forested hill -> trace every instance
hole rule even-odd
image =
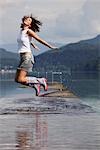
[[[55,70],[66,70],[67,68],[71,68],[73,70],[98,70],[99,66],[100,52],[100,35],[99,35],[96,37],[91,39],[80,41],[76,43],[71,43],[66,45],[62,47],[57,50],[52,50],[37,56],[36,59],[36,65],[35,63],[36,68],[40,68],[51,69],[51,68]]]
[[[2,48],[0,48],[0,68],[3,69],[12,69],[10,68],[15,69],[18,64],[19,58],[18,54],[16,53],[10,52]]]
[[[94,38],[77,42],[78,43],[71,43],[59,48],[60,49],[55,50],[51,50],[36,56],[35,60],[36,60],[34,67],[37,70],[49,71],[52,70],[54,71],[65,70],[69,68],[76,71],[85,70],[92,70],[94,71],[99,69],[100,67],[100,61],[99,63],[100,55],[100,35],[99,35]],[[15,69],[18,64],[19,59],[18,54],[7,51],[4,49],[0,48],[0,66],[1,68],[5,68],[5,66],[9,68],[9,67]]]

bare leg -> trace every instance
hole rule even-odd
[[[23,70],[17,70],[15,78],[15,81],[22,84],[27,84],[31,83],[36,84],[34,83],[38,84],[39,83],[38,78],[34,77],[31,77],[27,76],[27,72]]]
[[[26,84],[27,82],[26,78],[27,74],[27,72],[23,70],[17,70],[15,77],[15,81],[22,84]]]
[[[36,77],[29,77],[27,76],[27,72],[23,70],[17,70],[15,78],[15,81],[24,85],[25,85],[35,88],[36,92],[37,97],[38,96],[40,91],[40,84]]]

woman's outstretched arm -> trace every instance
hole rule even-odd
[[[39,37],[35,32],[30,29],[29,28],[28,33],[29,35],[34,38],[39,42],[52,49],[55,49],[58,48],[51,45],[44,40]]]

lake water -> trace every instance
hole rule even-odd
[[[62,75],[62,81],[64,85],[79,97],[84,101],[87,102],[92,105],[95,106],[97,105],[97,109],[99,109],[100,104],[100,76],[98,72],[74,72],[70,74],[64,73]],[[16,93],[17,90],[20,86],[20,84],[15,83],[14,80],[14,74],[2,74],[0,77],[1,78],[0,87],[0,97],[4,97],[14,93]],[[60,81],[60,77],[59,76],[55,76],[54,81]],[[52,74],[48,75],[48,81],[49,81],[53,80],[51,78]],[[41,75],[45,76],[47,75],[43,74]],[[27,89],[25,92],[26,93]],[[34,94],[34,89],[33,92]],[[30,91],[32,91],[31,89]],[[20,90],[19,91],[20,93]]]
[[[98,73],[74,73],[72,74],[63,74],[62,80],[65,86],[72,90],[76,95],[80,97],[82,103],[87,105],[91,107],[94,111],[87,112],[87,111],[83,112],[79,107],[74,111],[70,111],[70,110],[66,113],[54,113],[47,114],[49,113],[41,114],[40,112],[32,113],[28,114],[28,113],[24,114],[20,112],[17,114],[9,114],[5,113],[0,115],[0,150],[57,150],[100,150],[100,104],[99,77]],[[0,88],[1,90],[0,97],[1,95],[0,102],[0,107],[5,108],[9,106],[10,109],[18,107],[25,107],[26,105],[30,106],[34,105],[38,105],[43,99],[35,100],[34,94],[34,90],[25,88],[27,89],[20,88],[20,85],[14,82],[13,79],[14,75],[5,75],[1,76]],[[72,104],[77,107],[77,100],[73,99]],[[68,104],[70,104],[71,99],[66,99]],[[33,99],[31,96],[28,100],[29,95],[32,95],[33,91]],[[22,97],[24,96],[24,99],[19,99]],[[11,103],[14,102],[14,104]],[[58,76],[57,79],[58,81]]]

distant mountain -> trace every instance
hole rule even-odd
[[[16,53],[18,52],[18,48],[17,43],[13,44],[6,44],[0,45],[1,48],[2,46],[2,48],[7,50],[8,51]],[[33,47],[32,50],[34,55],[36,56],[49,50],[51,50],[49,48],[37,42],[36,45],[38,46],[40,50],[35,50]],[[47,42],[54,46],[60,47],[64,44],[58,43],[57,43]]]
[[[17,64],[18,66],[19,57],[17,53],[13,53],[5,50],[6,49],[0,48],[0,67],[4,69],[4,68],[7,69],[8,67],[8,69],[12,68],[16,68]]]
[[[62,47],[58,50],[52,50],[44,53],[36,57],[36,62],[35,67],[38,68],[42,68],[46,70],[48,69],[49,71],[50,69],[57,70],[65,70],[69,68],[73,70],[98,70],[98,65],[100,58],[100,35],[98,35],[98,36],[92,39],[91,39],[80,41],[76,43],[71,43],[66,45]]]
[[[36,62],[34,66],[34,69],[38,71],[42,71],[40,70],[47,71],[51,71],[49,70],[56,71],[60,71],[69,69],[77,71],[84,70],[90,70],[97,71],[100,67],[100,35],[99,35],[96,37],[91,39],[85,40],[80,41],[76,43],[71,43],[61,47],[59,49],[55,50],[50,50],[39,55],[35,57]],[[1,61],[0,63],[2,68],[9,66],[13,68],[15,68],[17,65],[19,60],[18,55],[18,54],[6,51],[6,50],[1,48],[0,51]]]

